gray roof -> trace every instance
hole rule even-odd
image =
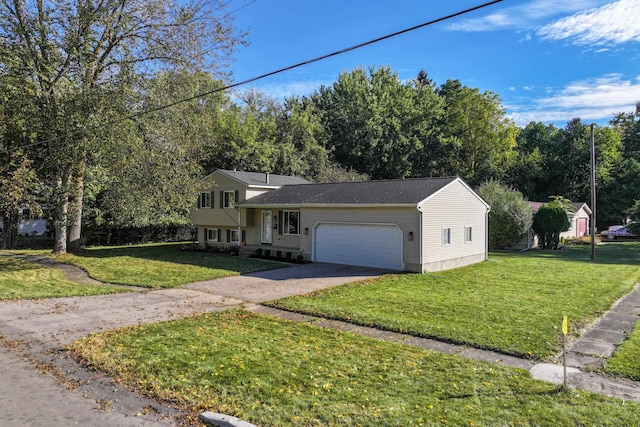
[[[218,169],[217,172],[220,172],[228,176],[236,179],[250,186],[280,187],[284,185],[305,184],[310,183],[306,179],[294,176],[288,176],[272,174],[268,173],[250,172],[239,171]],[[268,177],[268,183],[267,180],[267,175]]]
[[[239,203],[239,205],[254,206],[292,206],[347,205],[415,205],[424,200],[457,179],[452,176],[447,178],[432,178],[397,180],[387,180],[352,182],[288,185],[276,190],[259,195]]]

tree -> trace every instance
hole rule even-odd
[[[108,116],[102,108],[105,89],[127,87],[134,76],[166,68],[187,68],[205,66],[215,70],[220,68],[244,35],[234,33],[228,15],[218,19],[226,4],[221,1],[189,0],[173,4],[159,0],[108,0],[96,3],[77,0],[70,2],[35,0],[1,0],[0,5],[1,68],[7,68],[9,74],[21,75],[34,86],[34,105],[39,113],[34,117],[38,122],[38,139],[52,141],[39,157],[46,166],[44,174],[53,184],[55,190],[56,222],[56,237],[55,252],[67,252],[67,227],[71,247],[78,247],[80,237],[85,173],[93,141],[86,131],[96,123],[98,117]]]
[[[401,178],[420,175],[420,171],[413,168],[413,162],[423,146],[416,129],[418,120],[429,121],[435,111],[417,108],[413,83],[402,83],[396,74],[387,67],[365,69],[359,68],[339,75],[338,80],[330,87],[323,86],[312,95],[312,99],[318,108],[327,139],[326,147],[332,155],[332,159],[344,167],[369,175],[372,179]]]
[[[560,233],[569,229],[569,221],[566,209],[570,206],[569,201],[560,197],[556,196],[552,201],[541,206],[538,211],[534,214],[532,227],[534,232],[538,235],[542,249],[557,249],[560,238]]]
[[[42,212],[40,204],[36,201],[36,195],[39,190],[39,183],[35,172],[31,167],[31,161],[25,157],[14,155],[8,159],[4,166],[0,167],[0,217],[3,223],[2,232],[1,248],[13,248],[16,242],[17,228],[20,219],[19,212],[20,209],[28,209],[35,215],[40,215]]]
[[[626,210],[627,215],[631,218],[632,222],[627,225],[628,229],[636,236],[640,236],[640,200],[635,200],[633,206]]]
[[[515,158],[517,128],[506,116],[505,110],[497,94],[487,91],[481,94],[477,88],[472,89],[462,85],[458,80],[449,80],[438,89],[438,93],[444,100],[444,115],[441,122],[442,142],[448,146],[451,153],[449,160],[453,170],[472,185],[476,185],[490,178],[502,179]]]
[[[528,203],[520,192],[495,180],[489,180],[484,183],[477,189],[477,193],[491,206],[488,219],[489,225],[489,249],[503,249],[509,247],[518,242],[521,238],[531,227],[532,223],[533,213]]]

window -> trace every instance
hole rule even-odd
[[[229,238],[229,243],[237,243],[239,242],[238,237],[238,231],[235,229],[231,230],[230,229]]]
[[[465,230],[464,239],[465,243],[471,243],[472,241],[472,227],[470,226],[465,226]]]
[[[295,235],[299,235],[300,226],[300,220],[299,222],[300,215],[299,211],[283,211],[283,234]]]
[[[219,241],[219,233],[218,229],[212,229],[208,228],[210,229],[205,229],[206,239],[208,241],[215,241],[215,242]]]
[[[211,194],[210,192],[202,192],[200,195],[199,203],[199,207],[202,208],[211,208],[212,205]]]
[[[451,228],[442,228],[442,244],[443,246],[452,244],[451,243]]]
[[[235,191],[224,191],[223,194],[223,207],[226,208],[233,208],[235,207],[236,195]]]

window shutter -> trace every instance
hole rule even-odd
[[[217,229],[217,236],[216,241],[220,242],[221,240],[221,229]]]
[[[204,241],[206,242],[208,239],[208,228],[204,228]]]
[[[234,193],[234,197],[235,203],[239,202],[239,190],[235,190]]]
[[[220,208],[224,208],[224,191],[221,191],[219,192],[220,196]]]
[[[210,208],[212,208],[212,210],[215,206],[215,191],[211,191],[211,199]]]
[[[281,211],[278,211],[278,234],[281,235],[283,234],[283,223],[284,225],[283,211],[279,210]]]
[[[228,229],[226,231],[226,242],[230,243],[231,241],[231,231],[232,230]]]
[[[197,199],[197,209],[200,209],[201,207],[201,195],[200,193]]]

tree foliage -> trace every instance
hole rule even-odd
[[[488,242],[491,250],[508,248],[518,242],[525,233],[531,228],[533,217],[533,213],[527,201],[523,197],[522,193],[511,187],[505,185],[494,179],[485,182],[477,188],[477,192],[491,207],[488,218],[489,225]]]
[[[556,197],[551,201],[541,206],[538,211],[534,214],[532,227],[534,232],[538,235],[540,246],[544,249],[557,249],[560,239],[560,234],[569,229],[569,221],[567,213],[567,200],[560,197]]]
[[[27,83],[33,92],[32,107],[36,112],[32,118],[39,140],[49,140],[46,153],[39,156],[41,175],[55,189],[52,202],[56,207],[56,252],[66,252],[68,236],[72,247],[79,246],[86,170],[95,141],[87,130],[95,125],[97,117],[110,116],[103,107],[110,104],[105,97],[119,89],[131,87],[136,76],[164,68],[208,67],[217,71],[243,36],[233,31],[228,16],[218,18],[225,5],[220,1],[196,0],[174,3],[157,0],[108,0],[104,2],[24,0],[2,0],[0,4],[1,67],[7,76]]]

